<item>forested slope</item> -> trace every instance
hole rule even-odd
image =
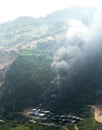
[[[76,36],[72,41],[67,41],[69,40],[67,36],[72,24],[75,28],[75,29],[79,28],[80,31],[80,26],[85,29],[91,26],[93,19],[94,9],[84,8],[79,8],[77,7],[73,8],[62,10],[49,15],[45,17],[34,19],[30,17],[23,17],[19,18],[14,21],[0,25],[0,45],[2,49],[6,49],[10,51],[12,50],[17,52],[17,56],[12,57],[15,59],[11,65],[10,63],[10,67],[11,68],[7,69],[7,73],[5,78],[4,83],[1,87],[0,111],[1,115],[6,112],[22,111],[29,107],[34,107],[39,105],[39,104],[52,110],[58,113],[71,112],[77,112],[79,115],[81,111],[82,112],[87,105],[97,103],[102,101],[101,97],[102,93],[102,89],[101,87],[102,83],[101,78],[102,80],[102,71],[101,64],[102,60],[101,49],[96,52],[92,55],[93,54],[88,52],[91,50],[88,50],[84,40],[80,38],[80,35]],[[69,21],[73,19],[77,19],[73,22]],[[78,27],[76,28],[76,23],[78,23]]]

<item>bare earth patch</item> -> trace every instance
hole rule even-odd
[[[102,123],[102,105],[95,105],[97,106],[92,106],[92,107],[94,110],[94,117],[97,122]]]

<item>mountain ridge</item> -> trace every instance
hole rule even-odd
[[[80,26],[80,21],[82,22],[81,26],[89,27],[93,19],[94,13],[94,9],[89,9],[89,13],[87,8],[72,8],[66,9],[61,11],[50,14],[43,18],[34,19],[30,17],[25,17],[19,18],[13,21],[14,22],[7,23],[0,25],[0,46],[1,48],[0,53],[3,49],[3,55],[1,55],[1,61],[0,65],[4,64],[3,69],[7,64],[7,69],[2,72],[2,68],[0,71],[0,75],[4,76],[3,80],[5,81],[0,90],[2,94],[0,102],[0,108],[1,114],[7,112],[21,111],[31,106],[35,107],[39,105],[39,104],[52,110],[59,113],[68,112],[76,112],[81,113],[87,105],[96,103],[96,96],[98,95],[97,99],[101,101],[101,88],[95,86],[99,80],[101,85],[101,74],[100,70],[101,70],[98,60],[97,61],[97,65],[95,64],[97,57],[102,54],[95,55],[96,59],[91,62],[91,58],[88,59],[88,62],[85,58],[85,64],[79,60],[80,64],[73,64],[73,57],[78,57],[80,53],[83,54],[84,50],[84,44],[83,40],[77,39],[73,39],[73,43],[69,42],[66,38],[67,31],[70,30],[70,24],[67,22],[71,19],[76,19]],[[92,67],[96,67],[99,72],[93,71]],[[95,77],[95,73],[99,74],[100,79],[97,78],[97,76]],[[71,54],[69,49],[67,48],[71,48],[73,53]],[[69,67],[71,63],[73,66],[70,70]],[[8,61],[10,57],[11,62]],[[97,89],[98,94],[95,93]],[[88,74],[89,70],[91,74]],[[94,81],[95,78],[98,80]],[[66,103],[63,101],[67,101]]]

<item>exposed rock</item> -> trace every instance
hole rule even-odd
[[[2,85],[5,79],[7,71],[8,71],[10,67],[17,57],[19,53],[17,49],[13,49],[13,48],[8,49],[3,47],[4,48],[0,48],[0,87]]]

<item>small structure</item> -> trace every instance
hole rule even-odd
[[[29,118],[33,120],[33,119],[38,120],[53,122],[62,123],[62,124],[65,123],[69,122],[74,123],[79,121],[83,119],[82,118],[72,115],[57,115],[47,110],[46,110],[39,108],[35,109],[37,108],[33,109],[29,112]],[[102,113],[100,113],[100,116],[102,116]]]

